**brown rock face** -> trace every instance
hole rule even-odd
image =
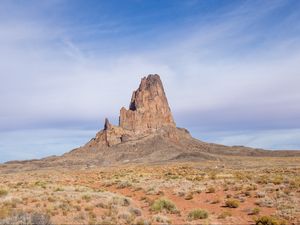
[[[130,130],[136,132],[142,132],[149,129],[158,129],[164,126],[176,126],[171,113],[161,80],[160,79],[159,75],[149,75],[148,77],[144,77],[141,81],[139,88],[133,92],[128,111],[123,107],[120,111],[120,117],[119,126],[127,130]]]
[[[123,106],[120,111],[119,126],[114,126],[109,123],[108,119],[105,119],[104,129],[97,134],[87,145],[91,147],[102,145],[107,146],[112,146],[124,142],[137,139],[163,129],[162,134],[163,135],[171,139],[176,140],[177,138],[176,126],[166,97],[162,83],[159,75],[155,74],[142,78],[139,88],[133,92],[128,111]]]

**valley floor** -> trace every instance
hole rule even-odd
[[[0,224],[7,222],[13,223],[22,217],[15,218],[21,212],[25,215],[43,215],[45,222],[48,218],[54,224],[175,224],[254,224],[261,218],[275,222],[279,224],[300,224],[300,158],[274,158],[226,157],[221,161],[209,161],[185,163],[149,165],[129,165],[117,167],[92,167],[88,166],[80,168],[52,168],[30,171],[22,171],[8,172],[7,167],[12,165],[1,165],[0,170]]]

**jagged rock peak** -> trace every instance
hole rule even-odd
[[[170,109],[160,77],[156,74],[151,74],[146,77],[142,78],[141,82],[138,89],[133,92],[128,111],[123,107],[120,111],[120,117],[119,126],[125,129],[130,130],[137,132],[142,132],[148,129],[158,129],[164,126],[176,126]]]
[[[174,121],[164,90],[163,85],[159,76],[156,74],[142,78],[139,88],[133,92],[128,111],[123,106],[120,111],[119,126],[115,126],[110,123],[107,118],[105,120],[104,129],[97,133],[96,137],[86,144],[90,147],[101,146],[108,146],[108,147],[132,140],[137,140],[142,137],[158,132],[168,138],[177,141],[178,139],[178,130]]]
[[[104,129],[105,130],[107,130],[111,128],[112,126],[109,121],[108,118],[105,118]]]
[[[159,76],[159,75],[156,74],[154,75],[151,74],[146,77],[141,78],[141,82],[138,89],[137,90],[133,92],[131,101],[129,107],[130,110],[134,111],[140,108],[144,107],[144,102],[139,99],[139,97],[143,97],[140,93],[145,91],[149,92],[150,96],[153,100],[156,95],[159,95],[159,93],[156,89],[160,89],[163,97],[166,98],[164,90],[163,85]]]

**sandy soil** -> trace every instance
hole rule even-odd
[[[189,163],[158,165],[130,165],[119,167],[100,167],[75,169],[69,168],[55,168],[22,172],[21,170],[10,173],[0,170],[0,221],[4,221],[16,214],[23,212],[31,214],[37,212],[44,215],[48,215],[53,224],[209,224],[255,224],[255,220],[262,216],[268,216],[290,224],[300,224],[300,158],[264,158],[264,160],[256,160],[245,158],[239,158],[239,166],[233,163],[215,162]],[[191,218],[191,212],[198,209],[207,212],[207,218],[199,219]],[[160,209],[154,207],[154,202],[163,199],[176,208],[171,210],[166,206],[162,205]],[[228,201],[233,201],[237,204],[236,208],[227,207]]]

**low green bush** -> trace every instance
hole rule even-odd
[[[151,210],[158,212],[164,210],[168,211],[169,212],[175,212],[177,211],[176,207],[174,203],[167,199],[161,199],[163,198],[155,200],[151,207]]]
[[[3,189],[0,189],[0,197],[4,196],[8,194],[8,191]]]
[[[224,219],[228,217],[231,217],[232,216],[231,212],[227,211],[224,211],[216,218],[220,219]]]
[[[225,201],[225,206],[231,208],[238,208],[239,206],[239,201],[234,199],[227,199],[229,200]]]
[[[188,219],[193,220],[201,219],[205,219],[208,218],[208,213],[204,210],[200,209],[196,209],[192,211],[188,214]]]
[[[87,202],[89,202],[91,200],[91,196],[87,195],[83,195],[82,198],[84,200]]]
[[[207,189],[207,193],[215,193],[216,191],[214,187],[210,187]]]
[[[256,207],[254,208],[253,208],[249,214],[252,215],[258,215],[260,212],[260,208]]]
[[[260,217],[255,220],[255,224],[258,225],[285,225],[287,224],[286,221],[285,221],[281,219],[276,218],[269,216],[262,216]]]

